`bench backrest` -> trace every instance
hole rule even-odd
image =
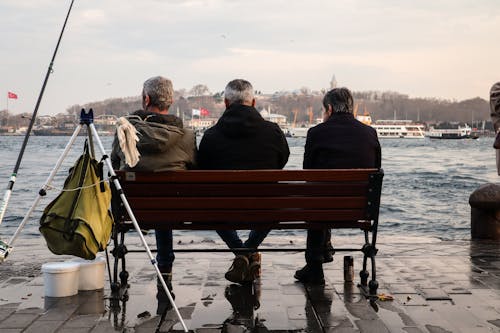
[[[125,195],[140,226],[147,229],[255,229],[271,227],[275,229],[292,228],[323,228],[327,226],[334,228],[357,227],[364,229],[376,228],[378,220],[383,171],[378,169],[323,169],[319,170],[200,170],[170,171],[157,173],[149,172],[116,172]],[[115,206],[115,217],[119,222],[129,219],[123,209],[117,211]]]

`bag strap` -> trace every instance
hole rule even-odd
[[[88,167],[91,157],[89,151],[88,142],[89,141],[85,140],[84,147],[82,169],[80,174],[80,178],[78,182],[77,191],[72,203],[70,211],[65,221],[64,226],[64,231],[63,236],[66,240],[71,241],[73,240],[76,229],[78,226],[78,221],[73,219],[74,213],[81,194],[83,184],[87,175]]]
[[[105,192],[106,190],[104,182],[102,181],[104,178],[104,173],[103,169],[104,165],[104,159],[105,157],[103,156],[97,165],[97,175],[99,179],[100,184],[100,188],[101,192]]]

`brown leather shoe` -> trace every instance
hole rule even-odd
[[[229,270],[226,272],[225,277],[228,280],[235,283],[243,283],[248,275],[249,263],[247,256],[243,255],[237,255],[234,260]]]
[[[249,277],[246,279],[252,281],[256,279],[256,278],[260,278],[261,274],[261,253],[259,252],[255,252],[248,255],[249,263]]]

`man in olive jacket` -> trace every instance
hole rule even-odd
[[[346,88],[335,88],[325,95],[323,101],[324,111],[322,123],[315,126],[308,131],[306,140],[303,165],[304,169],[339,169],[362,168],[381,168],[381,149],[376,130],[370,126],[366,125],[354,118],[353,111],[353,98],[351,92]],[[307,235],[307,249],[305,255],[307,265],[295,273],[295,278],[303,283],[324,284],[324,279],[322,265],[324,261],[324,245],[330,234],[330,230],[317,230],[309,229]]]
[[[198,153],[198,164],[201,169],[221,170],[236,169],[244,170],[259,169],[282,169],[287,162],[290,153],[286,139],[282,131],[276,123],[266,121],[255,108],[254,90],[249,81],[237,79],[228,83],[224,93],[225,111],[216,124],[205,132],[199,146]],[[257,256],[249,251],[244,253],[235,253],[236,257],[231,267],[224,277],[230,281],[239,283],[253,281],[257,276],[260,266]],[[216,231],[230,248],[257,248],[267,235],[269,230],[251,231],[248,239],[243,243],[235,230]]]
[[[127,117],[129,122],[139,133],[139,140],[136,146],[140,154],[138,162],[132,166],[127,165],[125,155],[120,146],[118,135],[115,135],[111,156],[111,161],[114,169],[133,171],[158,171],[190,169],[194,167],[196,155],[196,140],[193,130],[184,127],[181,118],[167,113],[173,101],[173,86],[171,80],[157,75],[145,81],[143,85],[142,98],[143,110],[136,111]],[[170,291],[172,290],[172,266],[175,259],[172,242],[172,230],[155,230],[157,249],[156,259],[158,263],[158,267]],[[157,300],[166,301],[166,294],[159,280],[157,280]]]

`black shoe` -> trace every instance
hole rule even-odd
[[[325,246],[325,250],[323,254],[323,263],[326,263],[333,262],[333,256],[335,252],[335,251],[330,241],[328,241]]]
[[[162,284],[159,278],[157,276],[157,292],[156,297],[159,302],[168,302],[170,303],[166,292],[164,289]],[[162,276],[173,299],[175,299],[175,294],[171,291],[173,291],[172,282],[172,273],[162,273]]]
[[[296,271],[294,277],[296,279],[300,282],[306,284],[322,285],[325,284],[324,275],[323,270],[321,264],[313,267],[309,265],[304,266],[302,269]]]

